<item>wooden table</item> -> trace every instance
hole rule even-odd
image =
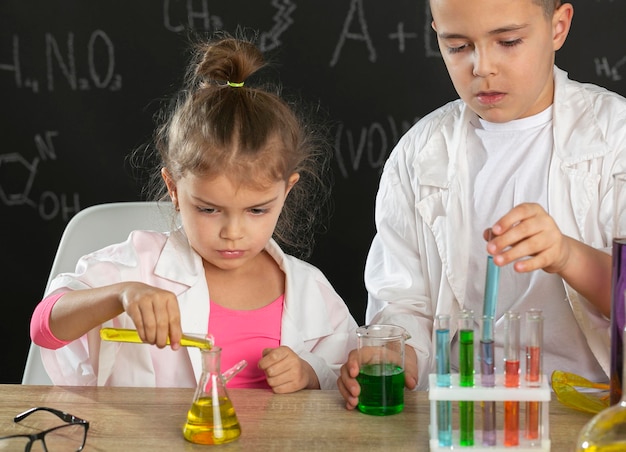
[[[90,426],[85,451],[194,451],[199,450],[240,451],[342,450],[428,451],[429,402],[427,392],[405,392],[405,411],[392,416],[378,417],[346,410],[338,391],[307,390],[285,395],[277,395],[265,390],[231,389],[229,395],[235,407],[242,430],[242,436],[233,443],[217,446],[201,446],[185,441],[181,432],[195,392],[191,389],[83,387],[7,385],[0,385],[0,436],[25,432],[24,427],[13,423],[13,417],[26,409],[37,406],[47,406],[63,410],[90,421]],[[572,451],[578,431],[592,416],[566,408],[553,399],[550,403],[550,434],[553,452]],[[54,417],[43,415],[47,420],[59,425]]]

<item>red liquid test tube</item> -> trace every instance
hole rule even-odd
[[[516,312],[510,311],[505,314],[504,372],[504,377],[505,387],[519,387],[520,383],[520,315]],[[509,447],[519,445],[519,401],[504,401],[504,446]]]
[[[526,314],[526,368],[525,377],[526,385],[530,387],[537,387],[541,386],[542,366],[543,326],[543,320],[542,311],[538,309],[531,309]],[[526,403],[525,437],[530,440],[539,440],[540,413],[538,401],[530,401]]]

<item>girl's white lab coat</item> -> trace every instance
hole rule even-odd
[[[105,248],[81,259],[74,274],[61,274],[52,281],[48,295],[58,292],[103,286],[122,281],[138,281],[172,291],[178,297],[183,332],[203,334],[207,332],[209,313],[209,293],[200,256],[192,250],[183,231],[179,230],[167,234],[145,231],[134,231],[126,242]],[[356,347],[356,323],[345,304],[321,272],[312,265],[283,253],[273,240],[265,247],[286,275],[284,307],[281,329],[281,344],[289,347],[312,366],[317,375],[322,389],[335,388],[339,368],[345,361],[350,350]],[[42,349],[42,360],[54,384],[71,385],[156,386],[183,387],[195,387],[202,370],[200,351],[195,348],[182,347],[179,351],[143,344],[130,344],[102,341],[97,327],[79,339],[57,350]],[[131,318],[124,313],[101,326],[106,327],[134,328]]]
[[[468,195],[470,184],[465,143],[470,119],[474,113],[461,101],[457,99],[421,119],[400,141],[386,162],[376,202],[376,233],[367,259],[365,280],[369,295],[366,323],[374,321],[394,323],[405,327],[412,337],[407,343],[415,348],[418,356],[419,389],[428,388],[428,374],[435,371],[433,319],[439,313],[455,314],[463,307],[468,276],[468,266],[470,220]],[[612,173],[626,171],[626,102],[623,97],[593,85],[582,84],[569,80],[566,73],[555,67],[555,98],[553,108],[553,125],[554,147],[550,163],[548,187],[548,211],[564,234],[609,253],[612,239],[613,187]],[[600,365],[608,375],[610,367],[609,320],[565,283],[566,294],[576,319]],[[457,328],[452,321],[451,337]]]

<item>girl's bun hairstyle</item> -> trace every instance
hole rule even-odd
[[[286,252],[305,258],[311,254],[314,241],[313,233],[326,217],[331,185],[329,167],[331,152],[326,127],[319,122],[319,109],[307,114],[293,102],[283,99],[280,88],[274,84],[258,82],[261,70],[268,66],[263,54],[251,40],[231,37],[224,32],[211,40],[200,40],[192,45],[192,58],[186,73],[183,87],[160,119],[153,142],[160,161],[152,180],[159,180],[160,195],[168,195],[160,178],[160,171],[164,166],[175,181],[189,174],[209,178],[225,174],[235,183],[251,187],[263,187],[278,181],[287,181],[292,174],[297,173],[301,176],[288,196],[273,236]]]

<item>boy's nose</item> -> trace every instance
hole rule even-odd
[[[476,49],[474,53],[473,75],[477,77],[486,77],[495,74],[496,71],[495,62],[492,56],[485,50],[480,50]]]

